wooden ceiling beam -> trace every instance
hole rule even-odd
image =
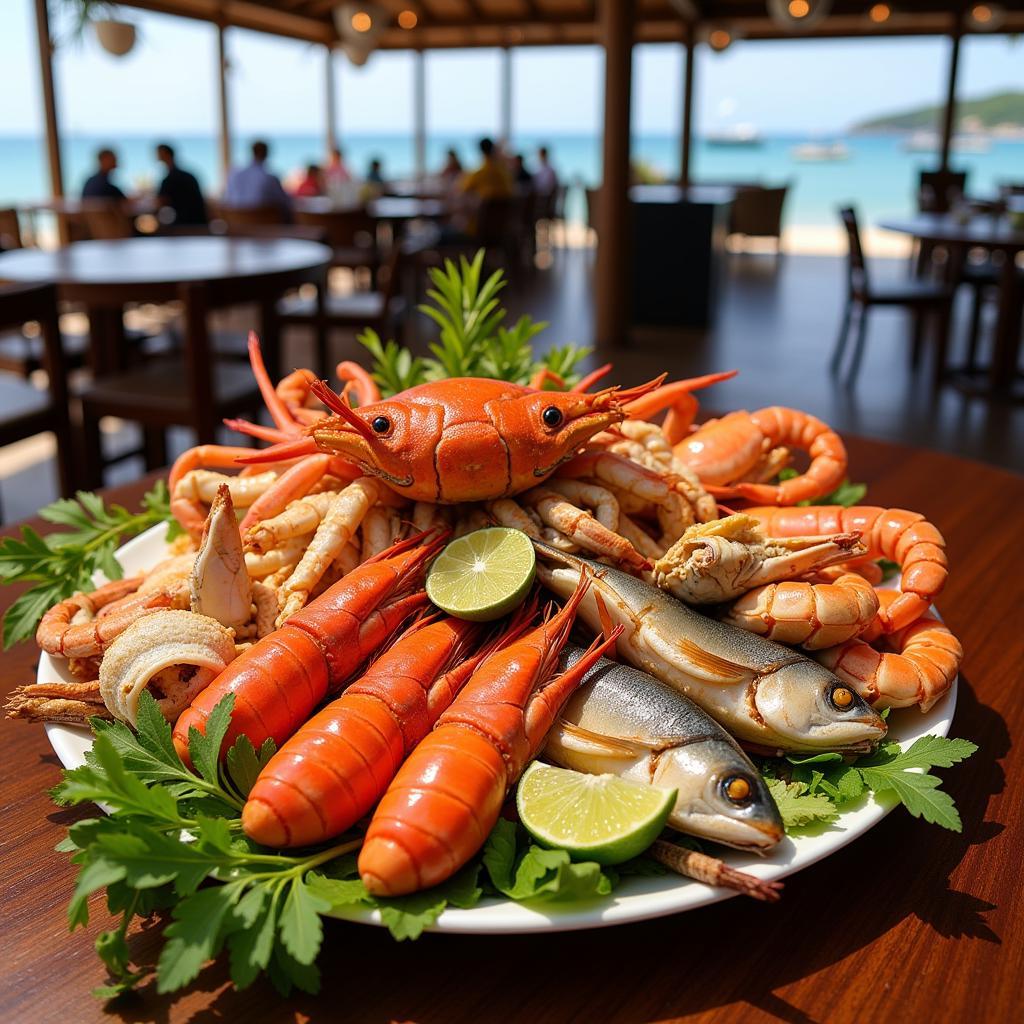
[[[280,9],[242,0],[118,0],[121,6],[130,7],[248,29],[330,45],[338,40],[333,24],[323,20],[304,16]]]

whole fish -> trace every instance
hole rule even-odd
[[[543,756],[564,767],[593,774],[608,774],[677,791],[677,801],[668,821],[675,829],[734,847],[763,852],[775,846],[784,834],[782,821],[767,788],[753,764],[721,726],[685,696],[643,671],[602,658],[584,677],[584,683],[569,700],[548,737]],[[583,648],[568,646],[561,655],[561,668],[570,668],[585,654]]]
[[[620,656],[678,690],[699,705],[741,742],[765,752],[868,751],[885,736],[886,723],[846,684],[822,666],[790,648],[695,612],[662,590],[610,566],[561,551],[535,540],[537,551],[557,566],[538,564],[538,576],[547,587],[564,598],[573,592],[584,567],[590,570],[594,578],[577,615],[597,632],[617,623],[625,626],[617,644]]]

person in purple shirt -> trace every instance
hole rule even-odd
[[[268,171],[265,166],[269,153],[269,148],[266,142],[258,140],[252,143],[252,161],[247,167],[234,169],[229,176],[223,199],[224,206],[239,208],[270,207],[279,207],[286,220],[291,218],[291,202],[279,179]]]

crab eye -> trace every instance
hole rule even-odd
[[[851,690],[846,687],[836,687],[831,691],[830,698],[833,705],[840,710],[846,710],[854,703],[854,696]]]
[[[379,434],[385,434],[390,430],[391,426],[390,420],[384,416],[376,416],[371,423],[371,427],[373,431]]]
[[[751,794],[751,786],[749,781],[745,778],[741,776],[733,776],[724,780],[722,787],[724,793],[727,799],[734,804],[741,805],[749,801]]]
[[[544,409],[542,415],[542,419],[545,425],[552,428],[558,427],[563,422],[563,414],[556,406],[549,406]]]

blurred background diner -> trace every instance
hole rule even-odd
[[[196,438],[225,437],[220,418],[259,407],[244,358],[247,330],[263,330],[277,367],[309,366],[328,378],[339,359],[369,360],[356,337],[366,326],[424,352],[436,328],[419,312],[430,268],[486,248],[488,269],[506,271],[509,313],[548,322],[536,345],[589,345],[588,368],[612,361],[618,383],[633,384],[666,368],[674,378],[738,367],[741,375],[700,396],[704,408],[755,408],[784,400],[846,430],[942,449],[1024,471],[1024,410],[1020,371],[1024,268],[1024,16],[1018,5],[931,0],[896,5],[818,0],[782,5],[753,0],[614,2],[476,0],[474,17],[453,15],[442,0],[407,7],[401,0],[332,6],[310,0],[268,0],[226,7],[216,17],[182,0],[127,1],[97,14],[82,0],[9,0],[0,7],[0,82],[12,113],[0,123],[0,313],[4,284],[55,283],[61,360],[50,365],[37,321],[9,325],[0,338],[0,384],[14,401],[69,409],[69,432],[40,432],[34,419],[0,451],[0,505],[7,520],[28,514],[69,486],[117,482],[161,464]],[[107,52],[92,22],[101,16],[139,29],[120,56]],[[71,39],[84,9],[83,38]]]

